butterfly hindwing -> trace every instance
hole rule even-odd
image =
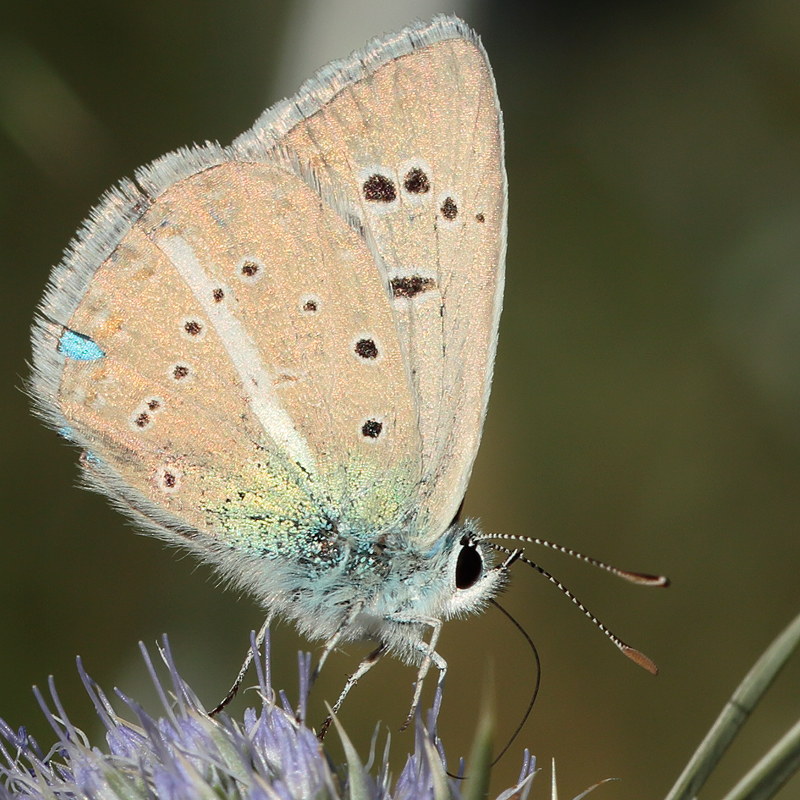
[[[285,165],[226,162],[181,179],[158,196],[93,273],[66,327],[93,342],[104,355],[86,362],[65,355],[53,403],[63,417],[68,435],[88,448],[87,470],[95,483],[169,529],[189,529],[244,549],[267,550],[285,538],[345,515],[352,524],[395,518],[418,482],[416,434],[404,367],[396,338],[375,332],[393,330],[385,292],[364,242]],[[46,343],[53,349],[65,329],[50,323]]]

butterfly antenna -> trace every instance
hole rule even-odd
[[[658,669],[655,663],[644,654],[628,645],[613,633],[594,615],[584,605],[570,590],[542,567],[519,554],[516,559],[527,564],[537,571],[553,584],[577,606],[587,618],[591,620],[600,631],[626,656],[653,675],[658,675]],[[500,545],[489,543],[490,548],[509,555],[514,552]]]
[[[661,575],[654,575],[624,570],[583,554],[570,548],[540,538],[507,534],[483,534],[480,539],[500,539],[510,541],[517,541],[541,546],[558,551],[606,571],[635,584],[654,587],[666,587],[670,585],[670,581],[668,577]]]

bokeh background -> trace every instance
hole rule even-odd
[[[0,487],[0,716],[52,742],[29,688],[52,674],[75,723],[98,732],[73,666],[78,653],[99,683],[151,698],[136,642],[169,633],[180,668],[210,707],[224,693],[261,618],[255,603],[221,590],[210,573],[132,529],[102,498],[76,489],[76,454],[31,416],[24,392],[29,323],[51,267],[101,191],[137,167],[180,145],[212,139],[227,143],[328,59],[345,55],[369,37],[440,11],[461,13],[482,35],[494,67],[505,118],[511,202],[507,292],[491,408],[465,508],[490,531],[542,536],[631,569],[668,573],[675,583],[667,592],[635,588],[552,552],[527,552],[562,579],[613,631],[650,655],[662,668],[655,679],[626,660],[551,586],[519,564],[503,603],[535,639],[543,662],[542,692],[522,735],[494,772],[494,793],[513,782],[524,745],[546,766],[556,757],[561,795],[569,798],[605,776],[623,779],[597,790],[597,797],[662,797],[738,681],[775,634],[800,610],[800,5],[790,0],[501,2],[190,0],[130,3],[30,1],[0,4]],[[494,670],[499,746],[523,713],[535,677],[531,653],[510,624],[492,609],[482,617],[446,625],[439,649],[451,663],[440,727],[451,760],[467,753],[487,674]],[[413,745],[411,733],[396,734],[410,699],[413,670],[387,660],[365,679],[343,709],[343,721],[365,757],[376,719],[392,730],[395,771]],[[718,771],[707,797],[721,794],[800,714],[800,658],[786,669]],[[364,651],[354,646],[330,661],[311,699],[314,723]],[[276,683],[296,693],[296,650],[307,645],[285,624],[274,631]],[[548,775],[540,775],[532,797],[549,797]],[[797,797],[797,778],[780,795]]]

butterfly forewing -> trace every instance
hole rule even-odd
[[[488,398],[503,284],[506,191],[500,118],[493,79],[481,47],[470,38],[449,38],[389,59],[385,43],[361,60],[370,72],[350,82],[351,63],[326,77],[336,94],[305,119],[291,123],[292,108],[275,115],[236,144],[245,149],[272,142],[282,128],[289,128],[278,142],[310,167],[332,191],[335,206],[343,216],[355,214],[364,227],[364,236],[385,286],[414,399],[414,419],[421,441],[421,481],[410,517],[415,535],[432,540],[438,537],[455,514],[463,496],[479,441]]]

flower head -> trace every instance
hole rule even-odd
[[[239,722],[226,714],[211,718],[178,672],[166,637],[160,652],[169,672],[171,691],[168,695],[144,646],[141,650],[165,713],[156,720],[132,699],[117,691],[136,721],[122,718],[77,660],[80,676],[106,731],[106,749],[92,746],[86,735],[69,721],[51,678],[49,682],[50,704],[36,688],[35,694],[58,740],[46,754],[23,728],[16,732],[0,718],[0,800],[61,800],[266,800],[329,799],[372,800],[448,800],[460,797],[459,781],[447,778],[443,746],[436,734],[436,720],[441,699],[439,693],[425,725],[417,714],[414,753],[410,755],[392,791],[388,763],[388,743],[376,778],[363,766],[347,737],[336,721],[348,761],[341,775],[333,768],[314,732],[304,722],[310,672],[310,654],[300,654],[301,693],[297,709],[292,708],[284,693],[272,691],[269,669],[269,636],[263,665],[256,657],[260,709],[248,708]],[[535,769],[535,760],[526,753],[519,783],[497,799],[526,798]]]

